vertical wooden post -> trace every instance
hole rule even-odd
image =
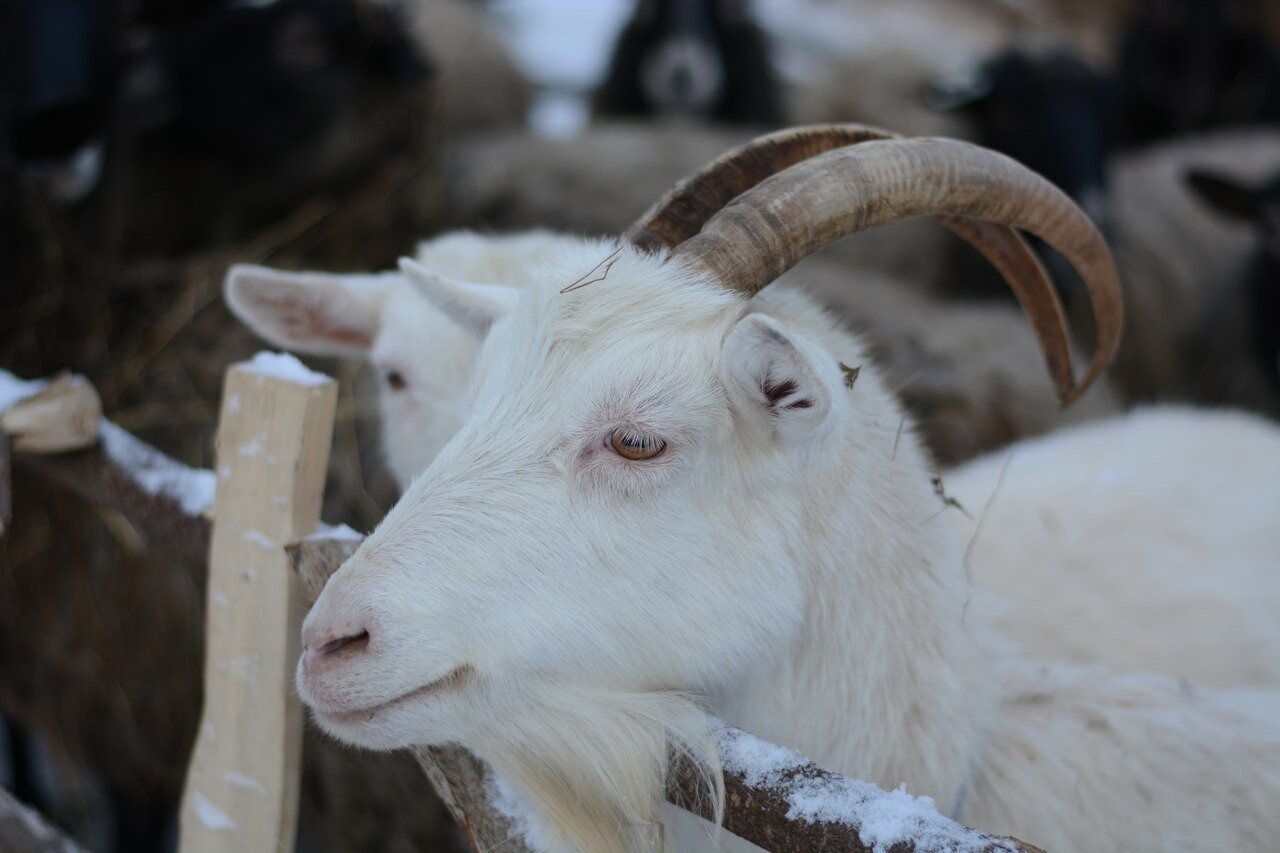
[[[293,852],[296,827],[302,717],[292,680],[300,649],[300,622],[304,611],[296,578],[282,545],[314,531],[318,522],[336,407],[336,383],[282,356],[260,356],[251,362],[233,366],[226,375],[218,435],[216,499],[208,578],[204,709],[186,782],[180,818],[180,853]]]

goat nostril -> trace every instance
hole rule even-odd
[[[350,646],[363,646],[368,644],[370,634],[366,630],[355,634],[337,638],[323,645],[315,651],[315,656],[320,657],[328,656]]]

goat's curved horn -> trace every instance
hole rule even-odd
[[[671,250],[699,232],[709,219],[735,198],[775,174],[819,154],[865,142],[898,139],[898,135],[879,128],[852,123],[832,125],[816,125],[779,131],[757,138],[723,155],[681,181],[632,225],[623,238],[644,252]],[[1060,393],[1064,394],[1071,376],[1070,349],[1061,302],[1037,256],[1015,230],[995,223],[941,216],[937,220],[979,250],[1008,280],[1042,343],[1049,369]]]
[[[898,138],[896,134],[878,128],[856,124],[817,125],[786,129],[758,137],[720,156],[695,173],[683,179],[647,210],[623,236],[627,242],[643,251],[654,252],[671,249],[698,233],[708,220],[734,198],[750,189],[766,178],[813,156],[835,149],[868,141]]]
[[[1031,318],[1061,400],[1069,404],[1102,373],[1118,346],[1123,317],[1118,277],[1105,241],[1082,211],[1060,190],[1027,168],[998,153],[956,140],[922,138],[867,141],[809,157],[738,195],[674,250],[673,257],[706,268],[719,280],[748,295],[755,294],[808,255],[846,236],[881,224],[922,216],[935,216],[977,246],[1001,270]],[[1042,268],[1020,239],[1013,243],[1001,229],[1018,228],[1037,235],[1063,254],[1083,278],[1092,301],[1095,324],[1095,351],[1088,370],[1078,384],[1073,376],[1066,328],[1058,300]]]

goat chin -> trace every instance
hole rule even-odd
[[[491,708],[473,749],[529,800],[536,814],[534,831],[541,846],[550,851],[595,851],[615,853],[654,848],[659,832],[659,810],[665,798],[667,771],[672,753],[681,754],[697,775],[699,796],[712,804],[717,826],[724,811],[724,791],[719,754],[708,717],[697,699],[677,692],[636,692],[560,686],[540,692],[532,702]]]

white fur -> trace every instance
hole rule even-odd
[[[403,273],[345,274],[318,272],[296,273],[255,266],[236,266],[228,274],[225,289],[230,309],[259,335],[278,346],[304,353],[368,359],[379,378],[379,401],[383,446],[389,468],[402,489],[427,465],[464,422],[462,396],[479,349],[476,333],[459,325],[459,314],[441,310],[424,300]],[[577,239],[540,231],[502,237],[484,236],[470,232],[456,232],[419,244],[416,261],[439,275],[495,285],[514,285],[538,273],[544,258],[560,244],[575,244]],[[403,388],[392,388],[387,379],[394,373],[403,379]]]
[[[972,581],[1019,604],[998,616],[1004,632],[1032,651],[1081,662],[1105,662],[1189,679],[1208,685],[1280,684],[1280,493],[1280,429],[1262,418],[1238,412],[1165,407],[1138,410],[1123,418],[1079,426],[1001,450],[946,473],[945,488],[969,513],[947,513],[967,546]]]
[[[374,748],[459,741],[490,761],[536,803],[566,850],[642,848],[661,796],[669,740],[716,768],[697,710],[703,706],[768,739],[793,746],[828,766],[890,788],[902,783],[984,830],[1016,833],[1053,849],[1261,849],[1280,832],[1280,697],[1271,692],[1196,691],[1168,677],[1128,675],[1030,659],[997,634],[965,576],[964,541],[943,516],[930,465],[872,367],[848,390],[838,363],[863,364],[859,345],[798,293],[770,291],[748,304],[680,266],[625,250],[605,279],[561,293],[614,248],[594,242],[555,247],[511,314],[496,320],[469,383],[467,422],[326,588],[305,622],[298,688],[321,726],[344,740]],[[649,462],[626,461],[609,449],[609,435],[617,427],[661,437],[667,449]],[[325,654],[326,643],[364,631],[368,639]]]
[[[1274,554],[1280,553],[1280,525],[1263,525],[1239,506],[1280,483],[1280,436],[1263,422],[1244,415],[1169,407],[1141,412],[1010,448],[944,473],[945,488],[966,510],[944,513],[967,543],[967,564],[974,580],[1019,604],[993,613],[1007,634],[1034,651],[1080,662],[1103,662],[1218,685],[1280,682],[1280,621],[1263,615],[1280,610],[1280,582],[1260,591],[1259,580],[1276,574]],[[370,356],[380,378],[383,442],[390,467],[403,489],[422,471],[466,420],[466,387],[488,319],[509,312],[517,287],[532,279],[554,246],[576,246],[578,239],[543,231],[503,237],[456,232],[419,245],[417,261],[403,260],[404,273],[369,275],[299,274],[255,268],[256,280],[229,275],[228,300],[241,318],[277,345],[324,354]],[[816,279],[824,296],[844,298],[848,314],[859,304],[885,305],[875,316],[900,338],[916,327],[929,330],[927,341],[951,340],[968,365],[980,361],[995,329],[974,322],[978,310],[936,307],[870,273],[851,286],[847,270],[810,271],[798,277],[807,284]],[[362,315],[351,303],[358,296],[379,307],[366,313],[368,345],[355,351],[328,337],[286,335],[280,302],[267,299],[272,287],[329,303],[326,313],[347,318]],[[1050,395],[1038,362],[1024,371]],[[404,389],[391,389],[384,379],[394,369],[405,379]],[[971,377],[941,377],[955,383],[979,384]],[[1030,397],[1035,389],[1018,388],[1015,398]]]

